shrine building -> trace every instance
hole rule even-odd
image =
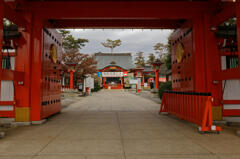
[[[102,84],[103,88],[108,89],[123,89],[124,85],[124,77],[127,76],[128,76],[128,72],[133,68],[135,67],[132,60],[132,56],[131,53],[95,53],[94,56],[94,58],[97,63],[98,75],[102,80]]]

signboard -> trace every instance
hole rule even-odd
[[[123,72],[102,72],[102,77],[123,77]]]
[[[123,72],[123,76],[125,77],[128,76],[128,72]]]
[[[98,77],[102,77],[102,72],[98,72],[97,75]]]
[[[94,89],[94,78],[90,77],[90,88],[93,89]]]
[[[91,77],[87,77],[85,81],[85,86],[87,87],[91,87]]]
[[[138,81],[137,85],[137,89],[141,89],[141,78],[138,78],[137,81]]]
[[[138,80],[136,79],[130,79],[130,84],[138,84]]]

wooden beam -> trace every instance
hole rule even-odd
[[[238,48],[238,58],[239,62],[238,67],[240,70],[240,0],[237,0],[236,5],[236,10],[237,24],[237,34]]]
[[[44,26],[50,28],[127,28],[154,29],[175,29],[181,27],[182,23],[177,20],[147,20],[127,19],[79,19],[62,19],[60,20],[51,20],[45,21],[45,22]]]
[[[24,27],[25,28],[28,23],[26,19],[24,17],[24,13],[21,11],[16,11],[12,9],[9,5],[5,4],[4,5],[4,17],[6,18],[20,27]]]
[[[4,11],[4,5],[3,1],[0,1],[0,99],[1,97],[1,87],[2,73],[2,56],[3,52],[2,54],[3,42],[3,25]]]
[[[201,2],[171,1],[158,1],[152,0],[148,1],[146,0],[138,1],[136,0],[126,1],[122,0],[116,1],[101,0],[103,1],[92,0],[90,1],[84,0],[82,1],[46,1],[48,2],[40,1],[29,1],[25,6],[27,7],[24,9],[30,9],[30,10],[39,14],[46,19],[65,19],[72,18],[76,19],[83,18],[99,18],[103,19],[112,18],[125,18],[132,19],[130,18],[145,19],[188,19],[200,14],[202,12],[209,10],[209,2]]]
[[[215,15],[211,17],[211,26],[213,27],[217,26],[221,24],[225,21],[235,16],[236,11],[235,8],[235,3],[231,2],[224,2],[226,3],[222,3],[222,8],[220,12],[216,13],[215,14]]]
[[[212,74],[213,80],[227,80],[240,79],[240,69],[238,68],[231,68],[233,69],[229,69],[221,71],[217,71],[213,72],[213,76]]]

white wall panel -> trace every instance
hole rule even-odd
[[[13,81],[8,81],[2,80],[1,83],[1,96],[0,100],[3,101],[13,101],[14,99],[14,88]]]
[[[225,89],[224,86],[225,81],[223,81],[223,87],[224,91],[223,98],[225,100],[240,100],[240,80],[227,80],[225,85]]]

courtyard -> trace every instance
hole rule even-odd
[[[61,113],[49,118],[46,123],[41,125],[21,126],[8,130],[6,137],[0,140],[0,159],[95,159],[187,159],[240,159],[240,154],[239,148],[240,144],[239,137],[235,135],[233,129],[224,128],[221,134],[206,134],[202,135],[198,133],[197,127],[187,122],[165,115],[158,115],[159,104],[153,101],[123,90],[103,90],[88,97],[82,97],[76,102],[72,103],[64,108]]]

